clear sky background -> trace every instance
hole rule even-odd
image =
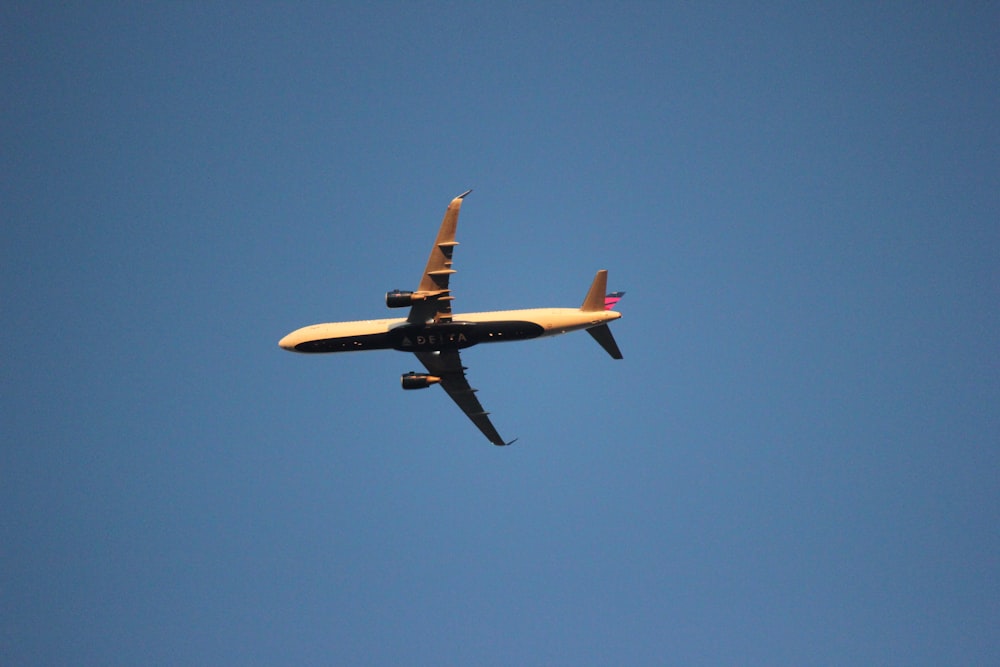
[[[3,373],[0,467],[0,660],[5,665],[389,665],[931,665],[1000,663],[1000,10],[995,3],[280,3],[7,3],[0,8]],[[383,293],[415,287],[448,200],[468,188],[456,249],[456,311],[579,304],[599,267],[625,295],[614,330],[626,359],[614,362],[585,334],[467,350],[469,377],[511,448],[491,446],[440,389],[402,393],[398,375],[420,366],[406,353],[296,356],[276,347],[281,335],[309,323],[388,316]]]

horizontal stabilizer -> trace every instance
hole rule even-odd
[[[602,324],[586,330],[609,354],[613,359],[623,359],[623,355],[620,351],[609,327],[607,324]]]
[[[595,276],[594,280],[582,305],[581,310],[586,312],[601,311],[605,310],[605,297],[607,281],[607,270],[599,270]]]

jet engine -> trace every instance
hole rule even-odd
[[[390,292],[387,292],[385,296],[386,305],[390,308],[398,308],[410,306],[413,300],[413,291],[402,291],[397,289]]]
[[[412,371],[401,375],[401,385],[404,390],[421,389],[440,382],[442,378],[424,374],[418,374]]]

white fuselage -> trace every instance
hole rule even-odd
[[[385,349],[394,349],[414,352],[464,348],[480,343],[512,341],[561,334],[597,326],[619,318],[621,314],[615,311],[587,311],[571,308],[538,308],[530,309],[454,314],[451,321],[412,324],[405,318],[396,318],[317,324],[297,329],[280,340],[279,345],[286,350],[308,353],[320,353]]]

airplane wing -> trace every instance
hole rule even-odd
[[[440,384],[452,399],[481,431],[494,445],[502,446],[511,444],[515,441],[505,442],[491,422],[488,415],[475,395],[476,390],[470,387],[465,375],[458,350],[445,350],[438,352],[414,352],[418,359],[425,366],[429,373],[440,378]]]
[[[407,320],[412,323],[425,323],[431,320],[438,321],[451,321],[451,297],[449,289],[449,277],[457,271],[452,269],[452,256],[454,248],[459,243],[454,239],[462,201],[472,190],[468,190],[452,200],[447,208],[417,291],[424,298],[414,302]]]
[[[436,322],[447,322],[452,320],[451,297],[449,286],[450,276],[456,272],[452,267],[453,248],[458,245],[455,236],[462,201],[472,191],[470,190],[454,198],[447,208],[417,291],[424,298],[413,302],[408,319],[410,323],[423,324],[432,320]],[[435,352],[414,352],[417,357],[431,375],[440,377],[440,384],[451,398],[494,445],[503,446],[513,442],[505,442],[494,427],[466,378],[458,350],[444,350]]]

